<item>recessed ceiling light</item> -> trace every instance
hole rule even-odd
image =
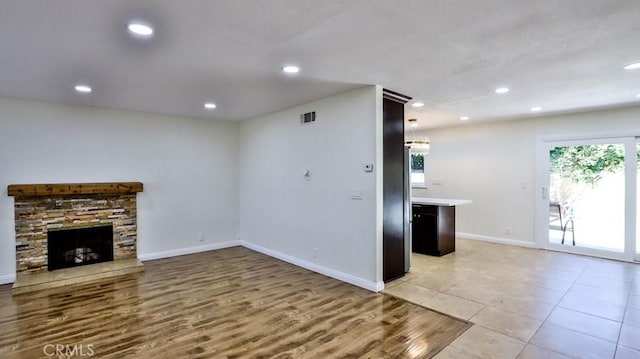
[[[640,94],[639,92],[636,96],[636,98],[640,98]]]
[[[290,65],[289,65],[282,67],[282,69],[283,72],[292,74],[297,73],[300,71],[300,68],[296,66]]]
[[[420,102],[416,102],[412,104],[412,106],[417,108],[425,106],[424,105],[424,103]]]
[[[215,109],[217,107],[215,103],[207,102],[209,103],[205,103],[204,106],[207,109]]]
[[[132,22],[127,25],[127,29],[133,34],[147,37],[153,35],[154,31],[153,28],[148,25],[142,23],[136,22]]]
[[[538,106],[534,106],[536,107],[533,107],[529,110],[532,112],[539,112],[543,110],[543,108]]]
[[[77,85],[73,88],[78,92],[83,93],[88,93],[92,92],[92,88],[86,85]]]
[[[470,117],[468,116],[461,116],[460,119],[462,121],[466,121],[470,119]]]
[[[500,87],[495,89],[495,93],[500,94],[504,94],[509,92],[510,90],[509,88],[505,87]]]
[[[636,62],[638,63],[633,63],[628,65],[624,67],[624,69],[629,70],[640,69],[640,62]]]

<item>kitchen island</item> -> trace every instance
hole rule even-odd
[[[417,253],[437,256],[441,256],[455,251],[455,206],[472,203],[472,200],[416,197],[412,197],[412,221],[411,225],[412,247],[412,251]]]

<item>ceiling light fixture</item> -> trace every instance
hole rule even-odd
[[[92,88],[86,85],[77,85],[73,88],[78,92],[83,93],[90,93],[92,92]]]
[[[153,35],[154,31],[152,27],[148,25],[138,22],[132,22],[127,25],[127,29],[133,34],[141,36],[146,37]]]
[[[534,106],[536,107],[533,107],[529,110],[532,112],[539,112],[543,110],[543,108],[538,106]]]
[[[423,107],[424,105],[424,103],[420,102],[416,102],[412,104],[412,107],[419,108],[419,107]]]
[[[638,63],[633,63],[628,65],[623,68],[626,70],[631,70],[640,69],[640,62],[636,62]]]
[[[204,106],[206,109],[212,110],[210,109],[215,109],[217,107],[215,103],[209,102],[207,103],[205,103]]]
[[[505,94],[511,91],[510,90],[510,89],[506,87],[500,87],[495,89],[495,93],[500,94]]]
[[[291,65],[287,65],[282,67],[282,71],[286,73],[293,74],[298,73],[300,70],[300,68],[296,66]]]
[[[410,135],[405,137],[405,143],[404,145],[410,149],[411,153],[416,154],[428,154],[430,149],[430,140],[426,137],[417,137],[412,129]],[[412,118],[407,120],[411,128],[415,128],[418,124],[416,118]]]
[[[470,119],[470,117],[468,116],[461,116],[459,119],[462,121],[466,121]]]

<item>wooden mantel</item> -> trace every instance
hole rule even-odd
[[[62,195],[87,194],[123,194],[143,192],[143,184],[140,182],[111,182],[109,183],[71,183],[49,184],[25,184],[9,185],[7,191],[9,196],[39,196]]]

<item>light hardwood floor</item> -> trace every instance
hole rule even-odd
[[[367,291],[288,264],[241,247],[235,247],[216,251],[146,262],[146,272],[104,280],[91,284],[71,286],[12,297],[9,285],[0,287],[0,358],[46,358],[45,351],[51,353],[57,345],[84,350],[85,357],[110,358],[365,358],[430,358],[468,328],[469,324],[386,295]]]

